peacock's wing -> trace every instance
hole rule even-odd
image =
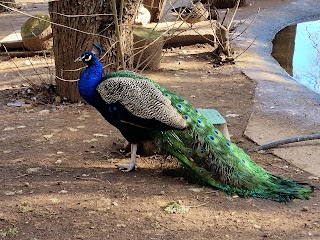
[[[100,83],[96,89],[106,103],[109,104],[119,103],[131,114],[142,119],[146,119],[155,120],[160,122],[175,129],[184,129],[187,125],[185,120],[171,104],[170,100],[164,96],[158,88],[151,82],[147,81],[144,79],[135,79],[127,76],[116,76],[108,78]],[[131,118],[132,124],[139,125],[143,125],[143,121],[137,122],[135,118]],[[130,121],[130,118],[125,118],[126,122]]]

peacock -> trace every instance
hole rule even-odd
[[[298,183],[291,180],[275,176],[255,163],[244,151],[235,144],[227,140],[220,131],[213,127],[212,123],[204,117],[198,109],[194,107],[185,99],[171,92],[150,79],[131,71],[123,70],[103,75],[103,67],[95,52],[89,51],[82,54],[76,61],[83,61],[87,66],[81,74],[78,84],[78,90],[83,99],[97,109],[108,122],[120,130],[121,134],[126,138],[131,145],[131,156],[129,164],[118,167],[123,171],[127,172],[135,169],[136,163],[136,155],[138,143],[145,141],[152,141],[160,152],[176,157],[191,174],[204,183],[213,187],[224,191],[231,195],[236,194],[241,197],[250,197],[270,199],[282,202],[288,202],[296,198],[301,199],[308,199],[313,192],[313,187],[302,183]]]

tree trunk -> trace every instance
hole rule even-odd
[[[74,63],[74,59],[80,56],[83,52],[92,50],[93,43],[99,44],[104,50],[103,55],[105,56],[100,60],[105,67],[105,74],[120,68],[127,69],[131,69],[133,64],[132,51],[133,40],[131,27],[133,22],[137,7],[137,2],[133,0],[128,1],[114,0],[100,0],[96,1],[86,0],[65,0],[63,1],[55,1],[49,2],[49,10],[51,18],[53,35],[56,76],[56,80],[57,90],[59,95],[68,99],[72,102],[78,102],[80,98],[77,87],[77,81],[84,65],[80,63]],[[116,5],[117,10],[115,15],[112,8]],[[121,2],[125,2],[121,11],[121,6]],[[114,16],[118,16],[118,20],[115,22]],[[119,31],[115,31],[117,26],[119,26]],[[120,35],[120,42],[117,41]]]

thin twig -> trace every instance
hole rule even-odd
[[[249,27],[251,27],[254,21],[258,15],[260,11],[260,7],[252,20],[249,24],[243,31],[233,38],[230,40],[233,40],[237,38],[243,34]]]
[[[240,3],[240,0],[238,0],[236,5],[235,8],[234,14],[233,14],[231,19],[227,27],[228,32],[230,28],[236,14]]]
[[[227,16],[229,12],[229,8],[227,8],[224,16],[221,22],[221,24],[222,26],[224,22],[226,18],[226,16]]]
[[[28,174],[21,174],[23,175],[15,176],[14,179],[16,179],[20,178],[30,175]]]
[[[191,206],[187,206],[185,207],[192,208],[196,208],[204,206],[208,204],[210,202],[206,202],[198,205]]]
[[[257,35],[255,38],[245,50],[235,57],[234,56],[234,61],[236,59],[246,52],[253,44],[257,38]]]

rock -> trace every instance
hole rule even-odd
[[[11,196],[15,195],[15,192],[13,191],[6,191],[3,193],[7,196]]]
[[[43,135],[43,137],[47,140],[48,140],[54,136],[54,134],[49,134],[47,135]]]
[[[183,201],[182,203],[182,200],[178,199],[180,200],[177,200],[177,204],[182,205]]]
[[[120,205],[116,202],[112,202],[112,205],[114,206],[118,206]]]
[[[117,224],[116,227],[119,228],[125,228],[127,226],[124,224]]]
[[[59,166],[62,162],[62,160],[58,160],[54,162],[56,163],[54,164],[59,164]]]
[[[42,169],[40,167],[36,167],[34,168],[30,168],[26,169],[26,173],[29,174],[37,173]]]
[[[30,187],[30,183],[28,182],[24,182],[23,185],[25,187]]]
[[[37,113],[40,115],[47,115],[51,112],[47,109],[43,110],[42,110]]]
[[[256,224],[255,224],[252,226],[256,229],[261,229],[261,226]]]

